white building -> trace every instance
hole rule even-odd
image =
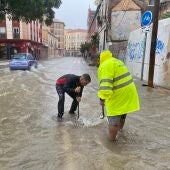
[[[65,32],[65,55],[70,56],[77,56],[81,55],[80,51],[80,47],[82,43],[83,44],[86,42],[87,38],[87,30],[83,29],[66,29]]]

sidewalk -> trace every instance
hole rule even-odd
[[[145,85],[149,83],[148,82],[143,80],[143,81],[138,78],[133,78],[135,79],[135,83],[140,89],[140,90],[144,89],[142,90],[146,90],[142,92],[145,93],[147,91],[148,92],[153,92],[153,91],[159,94],[163,94],[170,95],[170,89],[163,87],[155,85],[154,84],[154,88],[152,88]]]
[[[9,64],[9,61],[7,60],[0,60],[0,69],[7,68]]]

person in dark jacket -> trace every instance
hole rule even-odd
[[[84,86],[85,86],[91,82],[91,78],[90,78],[89,74],[83,74],[80,76],[79,76],[72,74],[66,74],[56,80],[56,90],[58,94],[59,98],[58,105],[58,115],[57,117],[61,119],[64,113],[64,107],[65,97],[65,93],[67,93],[73,100],[71,107],[69,111],[70,114],[74,114],[77,108],[78,104],[81,100],[81,98]]]

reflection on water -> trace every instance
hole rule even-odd
[[[170,119],[169,114],[170,106],[167,104],[170,98],[167,94],[159,93],[155,90],[149,91],[143,86],[140,90],[141,102],[142,104],[141,111],[135,114],[130,114],[127,119],[124,130],[119,133],[118,141],[113,142],[108,139],[107,130],[107,122],[106,118],[102,121],[99,117],[101,110],[98,102],[96,89],[97,83],[94,67],[88,67],[82,58],[71,58],[70,57],[43,62],[38,69],[33,69],[31,72],[27,71],[17,71],[11,72],[7,70],[0,70],[0,162],[0,169],[5,170],[20,170],[24,169],[35,170],[88,170],[125,170],[142,170],[146,169],[150,170],[154,169],[163,170],[170,169],[170,136],[169,125]],[[80,118],[72,117],[67,113],[71,103],[70,97],[66,96],[65,112],[63,121],[59,122],[53,119],[57,113],[57,97],[54,84],[56,78],[63,74],[71,72],[77,74],[81,74],[87,71],[92,77],[92,83],[84,89],[84,95],[80,104]]]

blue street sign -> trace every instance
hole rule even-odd
[[[151,24],[152,20],[152,12],[150,11],[145,11],[143,15],[142,16],[142,21],[141,22],[142,26],[147,26]]]

